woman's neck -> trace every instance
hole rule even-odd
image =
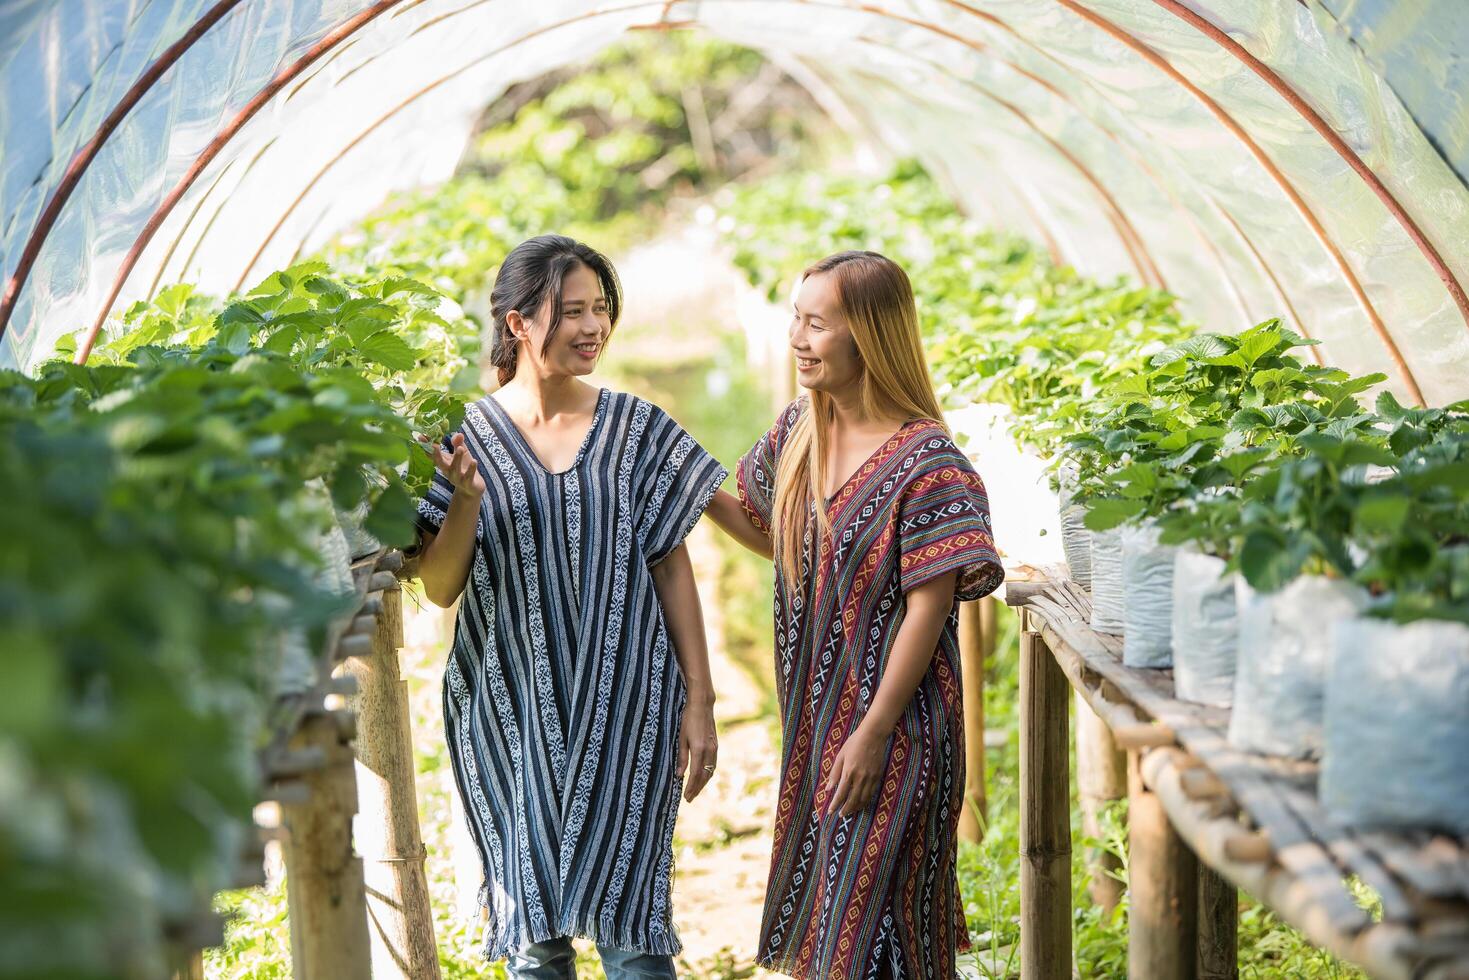
[[[589,386],[574,376],[566,375],[543,377],[530,370],[522,369],[501,389],[508,398],[522,413],[540,421],[580,408],[584,389]]]
[[[829,392],[833,408],[833,424],[840,429],[860,432],[873,430],[891,431],[905,420],[894,417],[869,414],[863,404],[862,394],[860,385],[853,385],[845,389]]]

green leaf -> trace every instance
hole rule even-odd
[[[1220,457],[1218,461],[1230,474],[1235,483],[1239,483],[1245,475],[1262,463],[1265,459],[1271,455],[1270,450],[1263,448],[1251,448],[1242,450]]]
[[[1146,504],[1143,500],[1102,497],[1088,501],[1084,523],[1087,528],[1094,531],[1105,531],[1118,526],[1142,514]]]
[[[422,354],[390,331],[381,331],[368,337],[357,346],[357,350],[366,358],[392,371],[410,371],[416,366]]]
[[[400,481],[394,479],[381,492],[363,525],[369,533],[385,543],[396,546],[406,546],[413,541],[415,504]]]
[[[218,316],[218,324],[222,327],[235,324],[246,324],[253,325],[265,322],[266,316],[255,306],[251,302],[241,301],[230,305]]]
[[[1239,555],[1240,570],[1251,586],[1262,591],[1276,591],[1299,575],[1303,562],[1303,556],[1297,549],[1293,549],[1278,534],[1253,531],[1244,536]]]
[[[1238,353],[1247,366],[1252,366],[1263,356],[1273,351],[1281,343],[1282,335],[1278,328],[1268,327],[1256,327],[1242,334]]]
[[[1411,509],[1411,501],[1405,496],[1380,494],[1366,499],[1355,510],[1355,524],[1358,529],[1370,533],[1396,534],[1402,527]]]
[[[1154,367],[1161,367],[1183,359],[1205,360],[1209,358],[1220,357],[1232,352],[1231,346],[1218,335],[1205,333],[1197,335],[1179,343],[1166,348],[1155,355],[1150,362]]]

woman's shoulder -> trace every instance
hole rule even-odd
[[[902,432],[903,444],[900,451],[912,460],[911,470],[924,470],[943,465],[957,465],[964,469],[973,469],[971,459],[962,449],[945,423],[935,419],[917,419],[909,422]]]
[[[809,409],[809,395],[800,395],[785,406],[778,414],[771,429],[773,437],[777,442],[783,439],[795,426],[800,419]]]

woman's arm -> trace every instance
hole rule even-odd
[[[684,798],[692,802],[711,778],[717,755],[717,736],[713,714],[714,697],[701,604],[686,544],[681,544],[650,570],[687,690],[687,700],[680,736],[678,770],[681,777],[688,768]]]
[[[436,446],[431,447],[435,466],[453,485],[454,489],[444,523],[437,534],[424,534],[425,543],[419,565],[419,575],[428,599],[436,605],[446,608],[452,605],[462,592],[467,580],[474,550],[479,508],[486,486],[477,464],[465,443],[463,435],[457,432],[451,439],[452,455]]]
[[[938,576],[906,593],[906,611],[881,681],[867,714],[845,743],[832,768],[827,785],[833,792],[826,812],[851,816],[867,806],[876,792],[884,772],[888,740],[927,671],[938,646],[939,639],[953,605],[957,571]]]
[[[770,535],[758,528],[737,497],[723,490],[718,490],[706,512],[717,525],[737,542],[758,555],[768,560],[773,559],[773,545]]]

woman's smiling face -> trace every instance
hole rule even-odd
[[[553,317],[550,297],[532,321],[524,321],[529,334],[522,346],[541,376],[586,375],[594,371],[611,330],[608,306],[599,278],[592,269],[582,263],[565,274],[562,285],[561,322],[547,344],[545,338]]]
[[[834,277],[825,273],[817,273],[806,277],[801,284],[795,300],[789,337],[796,359],[799,383],[805,388],[827,392],[838,391],[856,383],[861,378],[862,366],[854,338],[842,313]]]

